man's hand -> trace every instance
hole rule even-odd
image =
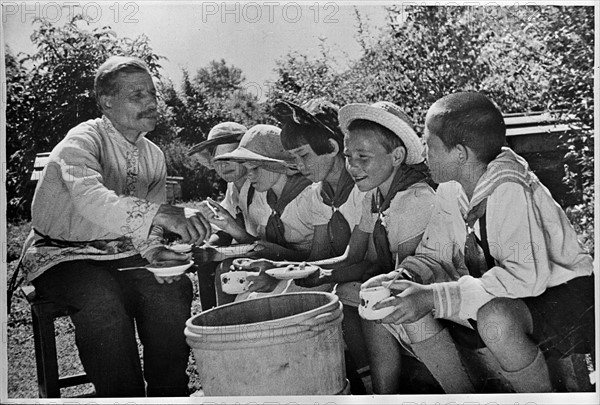
[[[391,289],[393,294],[400,293],[394,296],[389,297],[374,305],[373,308],[375,310],[390,306],[396,306],[395,311],[381,320],[382,323],[392,323],[397,324],[412,323],[422,318],[434,309],[434,303],[433,290],[430,285],[423,285],[405,280],[390,281],[380,283],[382,285]]]
[[[211,234],[211,228],[209,223],[203,216],[200,211],[187,208],[173,206],[166,204],[162,204],[153,220],[152,225],[162,226],[167,231],[178,234],[181,238],[182,242],[186,243],[201,244]]]
[[[181,262],[182,265],[188,262],[190,258],[190,254],[178,253],[166,248],[161,248],[156,251],[152,256],[152,265],[160,265],[161,262],[170,261],[174,261]],[[165,277],[157,276],[155,273],[155,278],[157,282],[161,284],[165,283],[170,284],[174,281],[178,281],[181,277],[181,275]]]

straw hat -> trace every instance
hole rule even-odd
[[[285,150],[281,142],[280,134],[281,130],[273,125],[260,124],[252,127],[243,135],[239,145],[234,151],[220,155],[213,160],[218,161],[228,160],[242,162],[252,162],[273,171],[286,172],[290,169],[295,169],[294,158],[289,152]]]
[[[415,164],[420,163],[424,160],[423,155],[424,148],[421,140],[418,136],[413,128],[410,118],[396,105],[390,102],[382,101],[371,105],[360,103],[350,104],[341,108],[339,112],[339,119],[341,130],[348,135],[348,126],[355,120],[360,119],[375,122],[389,129],[401,139],[406,147],[407,154],[406,159],[406,164]]]
[[[246,126],[233,122],[225,122],[218,124],[211,129],[207,137],[207,140],[199,143],[191,147],[191,148],[187,155],[191,155],[201,152],[209,147],[223,144],[238,143],[247,130]]]
[[[344,135],[339,128],[338,115],[339,109],[337,106],[323,98],[314,98],[300,106],[288,101],[281,101],[276,103],[273,108],[273,115],[284,125],[289,122],[293,122],[298,125],[319,127],[331,133],[333,138],[343,141]]]

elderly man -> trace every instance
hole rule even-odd
[[[94,86],[97,102],[103,114],[102,118],[86,121],[73,128],[54,149],[36,190],[32,207],[32,232],[23,262],[27,277],[40,295],[71,307],[77,345],[82,363],[99,397],[189,396],[186,369],[190,353],[183,332],[189,314],[193,288],[188,277],[160,278],[139,266],[166,260],[186,260],[187,256],[167,250],[154,234],[164,230],[178,234],[185,243],[202,242],[210,230],[209,224],[198,212],[166,205],[166,169],[164,155],[156,145],[144,137],[146,133],[154,129],[158,118],[155,87],[146,65],[138,59],[127,57],[111,57],[98,68]],[[143,347],[144,366],[142,371],[135,335],[136,328]]]

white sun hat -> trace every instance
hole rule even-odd
[[[294,156],[283,147],[280,136],[281,129],[272,125],[260,124],[252,127],[243,135],[238,146],[234,151],[220,155],[214,158],[214,162],[223,161],[235,161],[241,163],[247,162],[256,164],[269,170],[284,173],[288,173],[296,170],[295,160]]]
[[[402,140],[406,148],[406,164],[412,165],[420,163],[424,161],[423,154],[424,149],[422,141],[414,130],[410,119],[405,112],[396,105],[390,102],[385,101],[381,101],[370,105],[362,103],[355,103],[346,105],[339,110],[339,121],[340,127],[344,134],[348,136],[348,126],[354,121],[360,119],[374,122],[381,125],[390,130]]]

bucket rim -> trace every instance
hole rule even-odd
[[[193,324],[193,320],[208,313],[222,309],[222,308],[240,305],[251,300],[239,301],[212,308],[201,312],[189,318],[186,322],[186,327],[190,332],[195,333],[193,329],[201,329],[204,334],[216,333],[223,334],[229,329],[236,333],[238,332],[240,326],[249,327],[258,325],[265,326],[270,326],[274,324],[284,323],[286,325],[280,327],[288,327],[296,323],[300,323],[304,319],[308,318],[312,315],[316,315],[323,312],[323,307],[329,306],[333,306],[336,311],[336,304],[340,302],[338,295],[328,292],[316,291],[314,292],[295,292],[262,297],[251,299],[252,301],[265,300],[283,296],[319,295],[327,296],[332,299],[329,303],[323,305],[305,312],[271,320],[265,321],[240,324],[216,326],[202,326]],[[293,320],[293,318],[298,318],[296,322],[284,322]]]

